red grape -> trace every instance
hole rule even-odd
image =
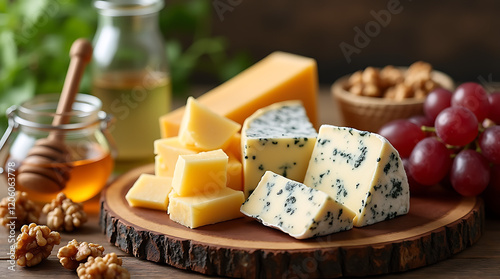
[[[430,137],[422,140],[418,143],[413,150],[409,159],[410,162],[409,169],[412,176],[416,181],[424,185],[434,185],[443,179],[446,175],[451,165],[452,159],[450,158],[450,154],[444,143],[440,142],[436,138]]]
[[[446,144],[458,146],[464,146],[474,140],[478,133],[478,122],[476,117],[469,109],[462,107],[451,107],[442,111],[435,120],[435,125],[436,133]]]
[[[450,179],[453,187],[457,192],[463,196],[474,196],[478,195],[484,191],[488,185],[490,178],[490,171],[488,163],[484,156],[474,150],[468,149],[461,151],[454,159],[450,172]]]
[[[420,127],[413,123],[407,120],[403,119],[399,119],[390,122],[386,124],[380,129],[378,133],[384,137],[389,140],[389,141],[399,153],[402,158],[406,158],[409,157],[413,149],[417,143],[421,140],[425,138],[425,134]]]
[[[484,156],[487,159],[491,162],[496,164],[500,164],[500,126],[496,125],[498,126],[493,126],[488,128],[480,135],[479,140],[479,145]]]
[[[446,108],[450,107],[451,105],[452,92],[443,88],[438,88],[429,93],[425,100],[423,108],[425,113],[427,117],[434,121],[439,113]]]
[[[472,82],[467,82],[469,83],[464,83],[457,87],[452,97],[451,104],[454,108],[458,106],[468,108],[476,117],[479,123],[481,122],[488,116],[490,104],[488,100],[488,95],[485,90],[480,84]]]
[[[428,185],[424,185],[416,181],[411,174],[410,169],[410,162],[408,158],[403,158],[402,160],[407,177],[410,189],[411,194],[417,194],[422,193],[429,187]]]
[[[488,115],[488,118],[494,122],[500,125],[500,92],[494,92],[488,95],[488,97],[490,107]]]
[[[433,127],[434,125],[434,119],[430,119],[430,118],[424,115],[418,115],[408,118],[408,122],[409,121],[416,124],[416,125],[420,127],[422,126]]]

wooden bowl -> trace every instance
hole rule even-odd
[[[355,95],[345,90],[349,75],[339,78],[332,86],[331,89],[333,97],[341,111],[343,119],[343,125],[371,132],[376,132],[385,124],[393,120],[408,118],[412,116],[423,114],[423,99],[410,98],[400,101],[383,98],[360,96]],[[438,83],[444,88],[450,90],[454,90],[454,81],[447,75],[438,71],[432,71],[432,79]]]

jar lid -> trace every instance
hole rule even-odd
[[[164,7],[164,2],[161,0],[109,0],[105,1],[103,0],[94,1],[94,6],[100,14],[108,16],[133,16],[144,15],[158,12],[160,10]]]

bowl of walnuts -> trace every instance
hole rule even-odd
[[[434,70],[429,63],[418,61],[407,67],[397,67],[390,65],[380,68],[369,67],[338,79],[331,87],[332,94],[340,109],[344,125],[367,131],[376,132],[389,121],[423,114],[423,104],[427,95],[436,88],[454,89],[454,83],[451,77],[441,72]]]

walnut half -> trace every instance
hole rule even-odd
[[[80,263],[86,262],[88,257],[99,257],[103,255],[104,247],[100,245],[92,243],[82,242],[80,243],[73,239],[65,246],[60,248],[57,255],[63,267],[72,270],[76,270]]]
[[[28,266],[28,267],[36,265],[49,256],[54,246],[60,244],[61,237],[59,233],[55,231],[51,231],[47,226],[40,226],[32,222],[29,226],[27,225],[22,226],[21,230],[21,234],[18,235],[16,243],[15,256],[18,265],[23,266]]]
[[[83,225],[87,220],[87,216],[83,208],[82,204],[73,202],[72,200],[66,197],[64,193],[59,193],[55,199],[49,204],[46,204],[43,208],[43,213],[47,214],[47,224],[51,229],[56,230],[72,231],[77,228]]]
[[[16,191],[14,195],[10,195],[4,198],[0,202],[0,224],[5,227],[12,226],[18,229],[24,224],[37,223],[39,219],[40,213],[40,208],[33,201],[29,200],[26,192]]]
[[[77,273],[79,278],[86,279],[110,279],[114,278],[119,279],[126,279],[130,278],[130,273],[122,266],[122,261],[115,253],[111,253],[101,257],[89,257],[86,263],[81,263],[77,269]]]

